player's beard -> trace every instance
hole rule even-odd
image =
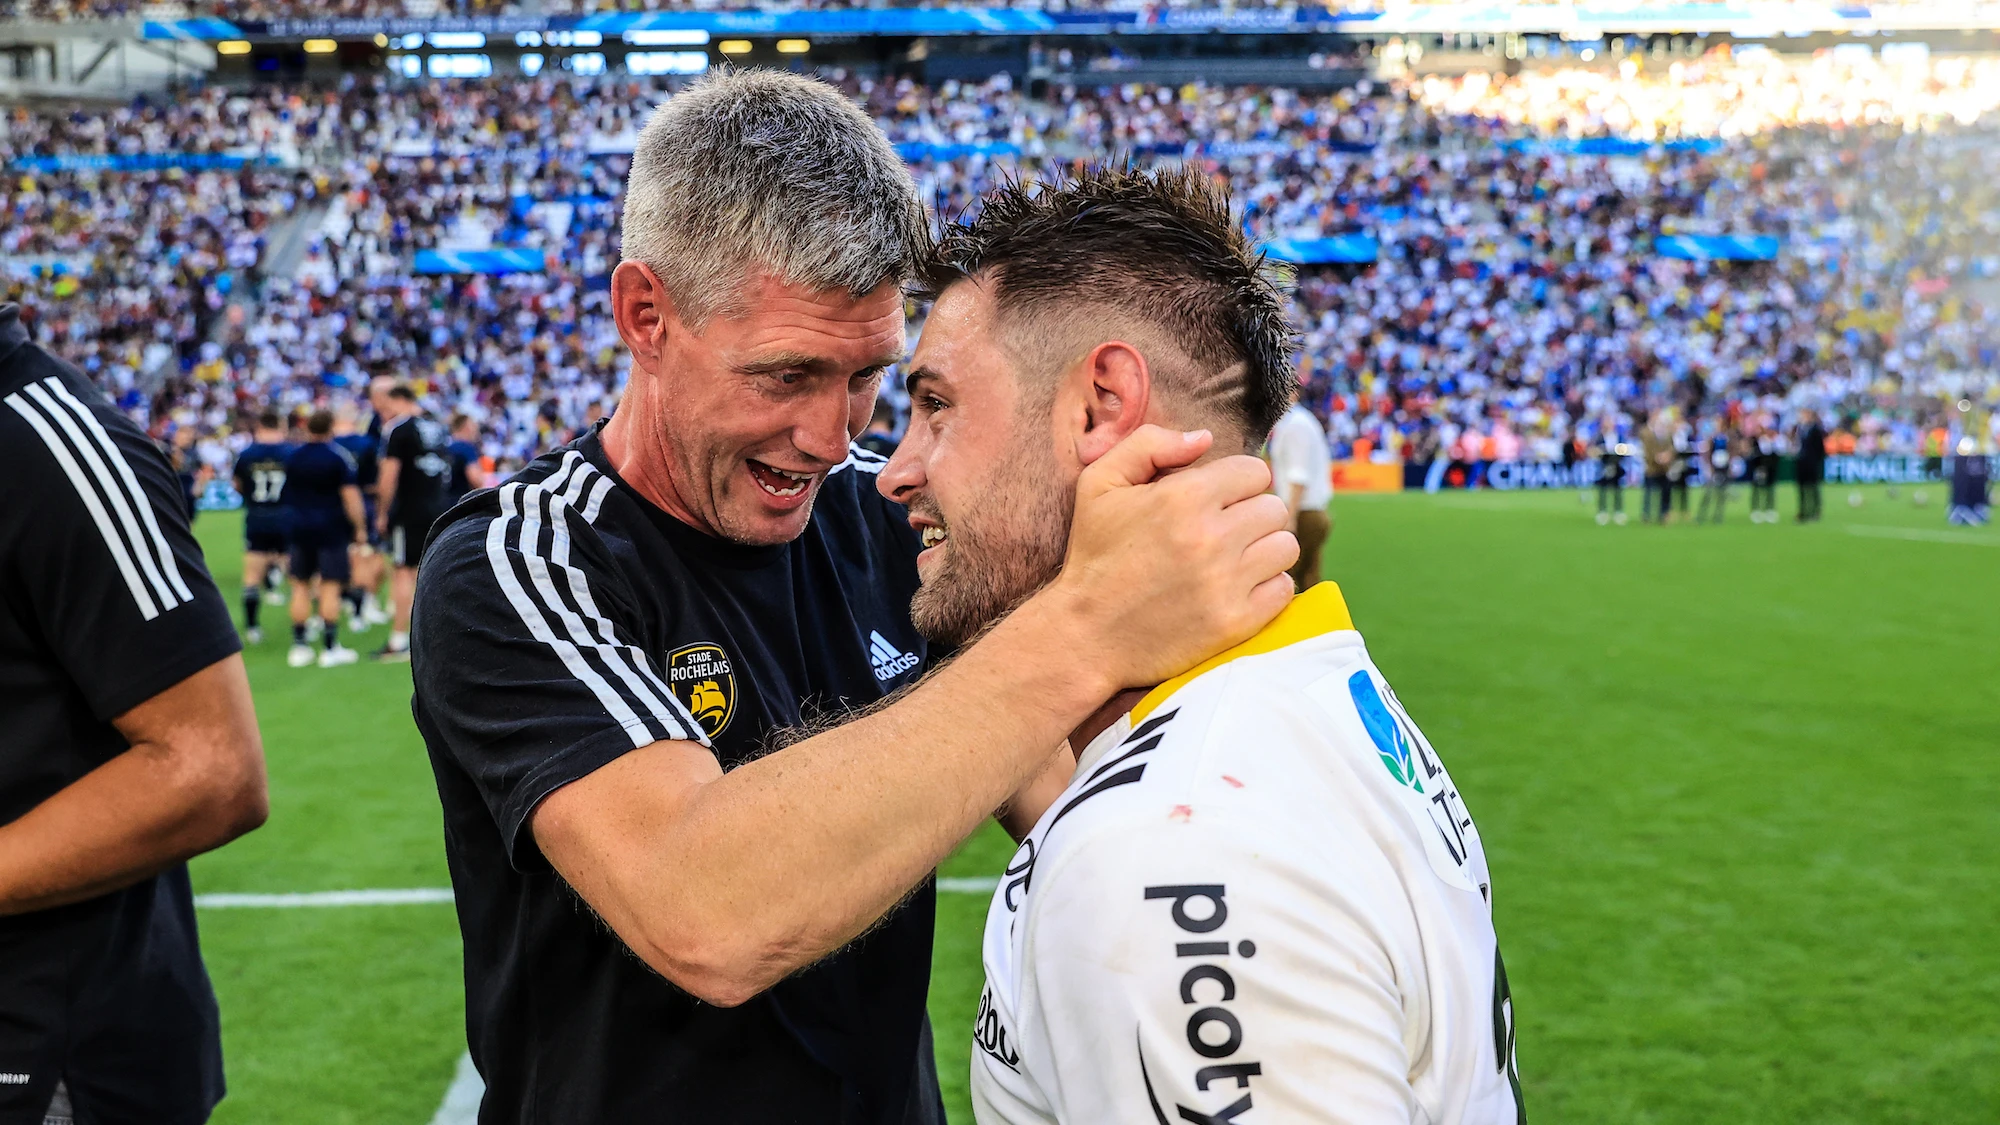
[[[1048,441],[1046,433],[1017,440],[990,480],[977,493],[981,498],[978,510],[945,517],[928,493],[916,497],[910,510],[945,524],[948,535],[911,604],[911,618],[918,631],[934,642],[956,646],[965,644],[1056,576],[1063,562],[1074,503],[1074,485],[1060,479],[1048,451],[1027,448],[1032,440]]]

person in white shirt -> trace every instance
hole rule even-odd
[[[1330,530],[1329,506],[1332,500],[1331,459],[1326,431],[1312,411],[1296,401],[1280,418],[1273,429],[1267,447],[1277,494],[1285,500],[1294,532],[1300,544],[1300,558],[1290,574],[1301,592],[1321,582],[1321,553]]]
[[[1170,1122],[1517,1123],[1525,1120],[1515,1062],[1513,1005],[1491,918],[1492,885],[1478,830],[1446,768],[1374,665],[1335,585],[1308,590],[1254,639],[1165,684],[1127,686],[1070,736],[1074,770],[1051,770],[1004,809],[1003,823],[1032,823],[991,902],[982,952],[987,981],[973,1035],[972,1097],[980,1125],[1166,1125]],[[878,487],[907,506],[926,543],[912,619],[938,642],[964,642],[1059,571],[1080,472],[1120,438],[1148,424],[1209,428],[1217,451],[1255,448],[1297,393],[1281,296],[1214,188],[1194,173],[1092,171],[1059,185],[1002,188],[975,219],[947,229],[922,277],[935,302],[909,371],[913,418]]]

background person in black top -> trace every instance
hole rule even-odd
[[[451,458],[447,428],[423,413],[414,393],[406,385],[396,384],[386,392],[378,478],[377,537],[386,547],[393,570],[391,580],[393,610],[390,637],[376,659],[395,661],[408,659],[410,618],[420,554],[431,525],[450,505]]]
[[[267,409],[256,418],[252,442],[237,455],[232,471],[234,485],[244,504],[243,606],[247,640],[252,644],[261,643],[260,615],[267,573],[274,567],[281,567],[288,548],[287,518],[281,499],[285,481],[285,463],[291,451],[281,415]]]
[[[258,826],[266,815],[263,757],[236,634],[190,532],[179,482],[162,451],[78,371],[29,342],[13,305],[0,306],[0,445],[11,458],[7,500],[0,504],[0,1073],[0,1124],[35,1125],[54,1106],[91,1125],[177,1125],[203,1121],[224,1092],[216,1006],[200,956],[185,860]]]
[[[1826,458],[1825,444],[1827,435],[1815,411],[1802,411],[1798,432],[1795,465],[1795,477],[1798,493],[1798,509],[1796,521],[1800,523],[1815,522],[1822,517],[1822,487]]]
[[[358,655],[339,643],[339,612],[343,593],[350,581],[351,550],[364,558],[373,552],[362,531],[364,512],[355,460],[347,450],[333,441],[334,415],[323,409],[308,417],[305,441],[287,458],[283,499],[291,531],[292,607],[293,642],[287,658],[291,667],[302,667],[315,661],[307,628],[316,594],[319,635],[323,648],[316,660],[322,668],[354,663]]]
[[[919,542],[905,512],[873,487],[882,461],[850,444],[867,421],[883,370],[904,353],[902,282],[926,233],[909,172],[870,121],[834,90],[799,76],[745,71],[709,77],[656,110],[634,153],[612,307],[633,371],[611,421],[449,512],[426,553],[415,614],[414,709],[437,775],[465,954],[469,1047],[487,1085],[481,1122],[832,1122],[873,1125],[942,1121],[925,1021],[935,865],[984,818],[1061,765],[1064,736],[1118,688],[1161,680],[1254,633],[1286,602],[1296,548],[1262,462],[1241,455],[1142,484],[1205,453],[1210,439],[1145,428],[1083,474],[1064,572],[976,642],[921,680],[930,654],[908,620]],[[853,719],[770,753],[777,732],[818,717]]]

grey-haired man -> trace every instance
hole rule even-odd
[[[470,1048],[488,1085],[481,1122],[941,1122],[925,1017],[935,865],[988,814],[1068,776],[1064,736],[1118,689],[1160,681],[1253,634],[1287,602],[1296,548],[1262,462],[1237,456],[1153,480],[1202,456],[1211,439],[1146,426],[1083,472],[1064,570],[948,664],[938,665],[908,618],[920,540],[905,511],[874,488],[884,460],[856,447],[884,371],[904,354],[903,284],[926,235],[910,175],[866,116],[826,85],[750,70],[715,77],[670,100],[646,126],[633,157],[611,304],[633,365],[622,405],[609,422],[446,514],[423,560],[414,621],[415,710],[437,774],[465,950]],[[770,753],[774,735],[826,716],[854,718]]]

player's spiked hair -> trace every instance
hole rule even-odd
[[[1050,183],[1011,181],[987,196],[977,217],[948,224],[919,264],[919,294],[933,299],[954,283],[976,277],[990,282],[1003,319],[1035,321],[1034,333],[1046,333],[1051,315],[1102,332],[1104,311],[1154,327],[1198,369],[1189,375],[1199,384],[1217,384],[1200,398],[1222,401],[1243,426],[1246,443],[1259,444],[1295,397],[1299,384],[1291,360],[1296,335],[1285,314],[1284,274],[1257,252],[1231,214],[1227,194],[1194,169],[1147,171],[1097,166]]]

